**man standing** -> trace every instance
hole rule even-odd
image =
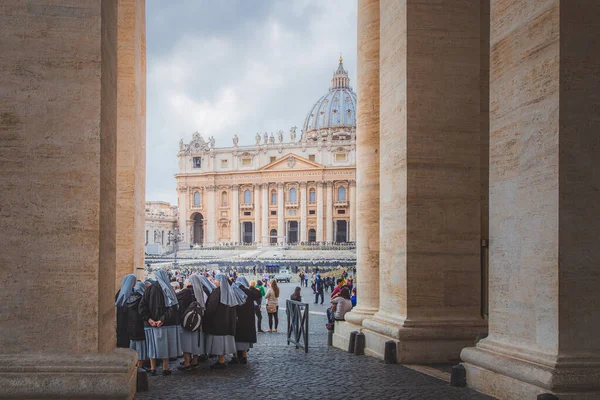
[[[299,278],[301,285],[301,287],[304,286],[304,273],[301,271],[299,274]]]
[[[261,326],[262,320],[261,303],[265,293],[264,288],[261,281],[256,282],[253,279],[250,283],[250,288],[259,291],[260,295],[254,303],[254,309],[257,321],[257,327],[258,327],[257,331],[260,333],[264,333]],[[258,288],[255,286],[258,285]]]
[[[323,288],[324,283],[322,277],[321,279],[320,274],[316,273],[315,285],[315,289],[314,287],[315,293],[315,305],[316,303],[317,305],[319,296],[321,297],[321,301],[320,304],[322,305],[324,301],[324,286]]]

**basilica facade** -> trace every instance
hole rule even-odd
[[[355,221],[356,125],[356,95],[350,86],[350,80],[340,57],[338,68],[334,73],[330,90],[316,102],[307,115],[300,133],[293,126],[287,134],[283,132],[256,134],[254,146],[238,146],[238,136],[233,136],[233,147],[216,147],[214,137],[204,139],[200,133],[194,133],[189,143],[181,141],[178,155],[180,171],[176,174],[179,212],[178,223],[186,244],[210,246],[219,244],[240,243],[264,245],[327,242],[354,242],[356,235]]]

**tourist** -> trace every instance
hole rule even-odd
[[[353,307],[356,307],[357,301],[356,292],[356,288],[355,286],[352,290],[351,302]]]
[[[304,283],[305,287],[308,287],[309,274],[305,272],[304,277]]]
[[[324,301],[324,289],[323,284],[324,286],[323,279],[319,276],[321,275],[317,273],[314,285],[315,299],[315,304],[319,303],[318,302],[319,296],[321,297],[321,301],[320,304],[322,305]]]
[[[301,302],[302,301],[301,292],[301,287],[297,286],[295,289],[294,293],[290,296],[290,299],[293,301]]]
[[[247,364],[247,352],[257,341],[255,319],[255,312],[254,305],[257,299],[261,297],[260,291],[255,288],[251,287],[246,278],[240,275],[232,286],[236,290],[242,290],[246,295],[246,299],[245,303],[237,307],[237,318],[235,338],[236,352],[229,364]]]
[[[257,332],[262,333],[266,333],[262,329],[262,313],[261,309],[262,305],[262,299],[264,298],[265,292],[264,285],[263,287],[262,281],[251,281],[250,286],[255,288],[260,292],[260,296],[255,302],[254,308],[257,321]]]
[[[331,300],[331,307],[327,310],[328,324],[328,329],[333,329],[334,321],[339,321],[344,320],[345,314],[352,309],[352,304],[350,298],[350,293],[347,287],[344,287],[341,291],[339,296]]]
[[[237,312],[235,307],[242,304],[246,301],[241,301],[233,292],[226,274],[217,274],[215,283],[216,287],[211,293],[207,301],[206,308],[203,320],[203,327],[204,331],[207,335],[206,340],[206,354],[218,355],[218,360],[215,364],[211,365],[211,369],[221,369],[226,368],[225,359],[225,354],[232,354],[236,351],[235,340]]]
[[[189,280],[189,286],[179,292],[177,296],[179,301],[181,325],[180,328],[180,337],[184,360],[183,364],[178,367],[178,369],[188,371],[199,366],[199,362],[198,355],[205,355],[205,336],[200,326],[193,328],[197,330],[185,329],[189,322],[185,320],[186,313],[191,318],[193,318],[193,313],[199,314],[200,321],[205,308],[205,300],[206,296],[202,282],[198,275],[192,275],[190,279],[186,281],[186,285]]]
[[[342,289],[344,286],[344,279],[340,278],[336,280],[336,286],[331,294],[330,298],[333,299],[337,297],[340,293]]]
[[[304,273],[302,270],[299,274],[299,279],[302,287],[304,284]]]
[[[142,282],[137,282],[134,288],[133,292],[127,300],[126,305],[127,309],[128,321],[127,329],[130,342],[129,348],[134,349],[138,355],[138,367],[142,368],[144,363],[147,359],[147,347],[144,326],[144,322],[139,313],[139,306],[147,286]]]
[[[127,274],[122,279],[122,284],[120,290],[117,292],[115,300],[116,314],[116,331],[117,347],[122,348],[129,348],[128,321],[126,302],[129,297],[132,293],[133,288],[136,282],[136,276],[132,274]]]
[[[280,292],[278,286],[277,282],[274,278],[270,283],[270,287],[265,296],[267,302],[266,306],[268,315],[269,323],[269,330],[266,332],[277,332],[278,324],[278,301]],[[275,327],[273,330],[273,319],[275,323],[274,325]]]
[[[146,290],[139,306],[140,317],[145,321],[145,335],[148,348],[148,356],[151,362],[151,375],[156,375],[156,359],[162,359],[162,375],[170,375],[169,364],[169,358],[177,357],[181,355],[181,346],[179,332],[179,314],[177,309],[178,303],[175,291],[169,282],[168,273],[164,270],[158,270],[155,274],[157,281]]]

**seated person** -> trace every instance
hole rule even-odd
[[[340,278],[336,282],[337,284],[330,296],[331,299],[333,299],[340,295],[340,293],[342,289],[344,286],[344,280]]]
[[[356,295],[356,288],[355,286],[352,290],[351,302],[353,307],[357,306],[356,305],[357,298]]]
[[[352,309],[352,304],[350,298],[350,291],[346,288],[341,289],[340,295],[335,298],[331,300],[331,307],[327,311],[328,322],[327,329],[333,329],[334,321],[337,320],[339,321],[344,320],[345,314]]]

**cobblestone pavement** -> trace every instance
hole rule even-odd
[[[171,362],[172,376],[163,376],[149,377],[150,391],[136,394],[136,399],[186,399],[213,396],[217,398],[236,399],[262,398],[269,399],[315,399],[319,398],[352,400],[360,399],[491,399],[471,389],[450,387],[448,383],[399,365],[389,365],[370,357],[353,355],[338,349],[327,347],[326,318],[319,309],[309,315],[309,351],[306,355],[303,350],[286,344],[286,313],[281,308],[279,314],[280,324],[277,333],[259,334],[258,342],[249,353],[249,365],[229,365],[226,370],[213,371],[208,368],[213,360],[202,363],[200,368],[189,372],[176,371],[179,361]],[[284,298],[288,298],[295,284],[283,284],[280,303],[283,309]],[[266,314],[263,309],[263,330],[267,326]]]

